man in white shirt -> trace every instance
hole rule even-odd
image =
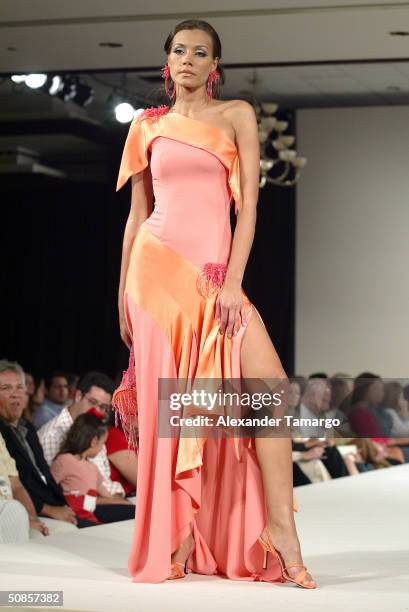
[[[326,418],[326,412],[330,409],[331,393],[331,389],[327,380],[319,378],[314,378],[307,381],[302,397],[300,405],[295,418],[304,419],[309,420],[302,424],[295,426],[299,433],[302,437],[313,438],[328,437],[330,430],[324,426],[308,424],[308,421],[312,423],[314,419]]]
[[[113,381],[103,373],[95,372],[88,372],[80,381],[76,390],[74,403],[64,408],[58,415],[41,427],[37,433],[41,443],[46,461],[50,465],[59,451],[64,440],[72,424],[77,417],[94,407],[106,414],[110,406],[114,385]],[[110,467],[105,444],[99,454],[89,460],[97,465],[104,478],[103,486],[112,494],[126,495],[121,483],[112,480],[110,476]]]
[[[308,419],[305,424],[295,425],[293,432],[293,453],[299,451],[305,456],[305,452],[311,450],[316,454],[314,461],[318,460],[332,478],[342,477],[348,475],[348,470],[341,454],[335,445],[337,433],[333,427],[329,428],[318,425],[308,425],[315,419],[326,419],[330,408],[331,396],[331,388],[328,380],[321,378],[311,378],[307,381],[303,392],[299,409],[295,411],[294,418]],[[293,460],[297,461],[300,467],[303,467],[303,457],[293,454]],[[318,450],[320,446],[324,451],[324,455],[322,449]],[[318,439],[325,438],[325,440]]]

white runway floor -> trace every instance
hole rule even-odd
[[[23,545],[2,545],[0,549],[0,590],[64,590],[64,610],[128,612],[179,612],[193,609],[198,612],[283,611],[287,612],[348,611],[393,612],[409,610],[409,464],[359,475],[296,488],[295,493],[301,511],[295,515],[305,563],[320,586],[315,590],[302,589],[290,583],[282,584],[232,581],[218,577],[208,577],[191,574],[184,579],[160,584],[133,584],[127,572],[127,559],[132,530],[132,521],[80,530],[77,535],[60,534]],[[0,608],[14,610],[19,608]]]

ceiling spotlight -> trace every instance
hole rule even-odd
[[[27,75],[13,75],[12,74],[11,79],[14,83],[21,83],[26,81]]]
[[[59,98],[65,102],[72,100],[76,94],[76,79],[73,77],[62,77],[62,82],[59,87],[58,93],[55,95]]]
[[[135,110],[133,106],[127,102],[123,102],[115,106],[115,112],[116,120],[121,123],[129,123],[133,118],[135,114]]]
[[[51,79],[51,84],[50,84],[48,89],[48,93],[53,96],[57,95],[60,90],[62,89],[63,83],[63,78],[59,75],[54,75]]]
[[[37,89],[42,87],[45,83],[47,79],[47,75],[46,74],[42,74],[38,73],[40,74],[30,74],[26,77],[25,82],[27,86],[33,89]]]

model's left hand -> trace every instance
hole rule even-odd
[[[225,282],[222,287],[218,295],[216,302],[216,319],[220,325],[219,331],[222,335],[227,331],[227,336],[230,338],[238,333],[241,325],[245,326],[247,322],[245,309],[241,285],[234,285]]]

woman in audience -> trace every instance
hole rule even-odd
[[[379,407],[383,399],[384,391],[384,387],[380,377],[369,372],[366,372],[361,374],[354,379],[354,386],[351,398],[351,404],[348,413],[349,422],[352,429],[359,436],[372,438],[382,440],[390,436],[390,431],[392,427],[392,418],[384,411],[385,417]]]
[[[103,477],[95,464],[91,463],[89,459],[97,455],[106,441],[108,434],[108,427],[106,422],[94,414],[88,412],[77,417],[70,429],[65,441],[62,446],[51,467],[51,471],[55,479],[62,487],[68,504],[72,506],[74,495],[85,496],[91,492],[96,492],[96,506],[93,512],[96,518],[104,523],[126,520],[134,518],[135,507],[128,501],[120,496],[110,494],[103,485]]]
[[[137,452],[129,447],[126,437],[119,423],[115,427],[115,413],[111,407],[108,417],[108,436],[105,444],[110,465],[111,475],[111,479],[121,483],[125,491],[126,496],[134,495],[136,487],[138,459],[137,458]]]
[[[347,455],[344,459],[345,460],[355,464],[356,468],[356,473],[359,473],[382,468],[402,464],[399,460],[392,457],[388,456],[388,447],[381,443],[365,438],[358,438],[351,440],[351,443],[356,445],[357,449],[356,453]]]
[[[408,452],[400,446],[400,442],[405,443],[405,440],[392,438],[393,419],[389,412],[381,404],[384,400],[384,385],[379,376],[366,372],[355,378],[351,402],[351,408],[348,414],[349,421],[352,428],[356,434],[364,438],[370,438],[372,441],[377,442],[385,447],[386,455],[386,460],[397,461],[397,463],[403,463],[409,459]],[[407,455],[405,458],[405,451]]]
[[[392,419],[392,423],[391,436],[394,436],[388,443],[389,447],[393,445],[399,447],[403,454],[404,460],[407,464],[409,461],[409,404],[404,395],[403,386],[397,381],[390,381],[385,386],[385,393],[383,402],[386,412],[388,412]]]
[[[409,436],[409,405],[407,400],[405,399],[402,385],[396,381],[392,381],[385,384],[385,394],[383,403],[387,412],[391,415],[393,423],[392,428],[392,435],[405,437]]]
[[[324,414],[328,418],[335,418],[339,419],[341,424],[336,427],[337,434],[345,439],[355,435],[352,430],[347,416],[351,398],[351,387],[348,381],[342,377],[334,376],[329,379],[329,383],[331,388],[331,394],[330,409]]]

